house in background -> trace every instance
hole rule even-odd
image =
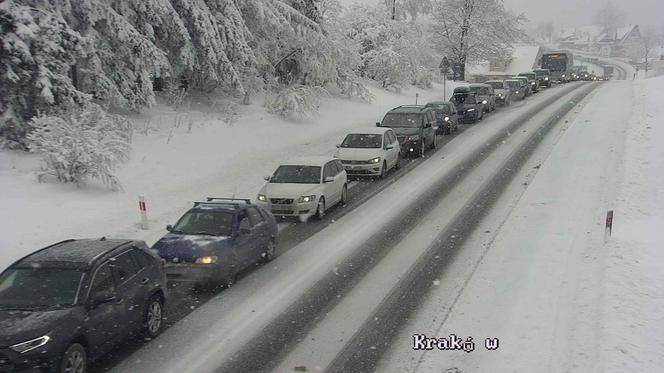
[[[471,81],[480,82],[496,78],[500,79],[518,74],[522,72],[527,72],[539,67],[543,51],[540,46],[531,44],[514,44],[511,57],[505,59],[499,58],[474,64],[469,64],[466,68],[467,80]]]
[[[628,26],[619,28],[613,32],[603,32],[598,26],[586,26],[560,30],[556,38],[561,49],[579,50],[602,55],[608,57],[628,57],[634,59],[639,57],[642,53],[642,40],[640,31],[638,25],[630,25]]]

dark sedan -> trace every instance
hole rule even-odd
[[[457,87],[450,101],[455,105],[460,120],[465,123],[469,122],[474,123],[482,119],[484,111],[484,106],[475,93],[468,91],[463,91],[459,89],[463,87]]]
[[[169,282],[208,286],[231,285],[240,271],[261,261],[271,261],[275,255],[277,230],[277,221],[271,213],[247,200],[241,199],[208,198],[208,202],[198,202],[178,220],[174,226],[167,226],[168,233],[152,247],[165,262],[166,277]]]
[[[86,372],[88,361],[104,355],[115,345],[130,335],[139,333],[152,339],[161,332],[165,284],[160,259],[148,249],[143,241],[100,239],[102,240],[68,240],[45,248],[21,259],[0,274],[0,372],[36,371],[47,372]]]

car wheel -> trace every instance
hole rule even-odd
[[[420,141],[421,143],[419,154],[422,157],[426,156],[425,155],[425,139],[423,139]]]
[[[381,169],[381,171],[379,177],[379,179],[384,179],[387,171],[387,164],[384,160]]]
[[[62,359],[59,372],[62,373],[87,373],[87,357],[85,349],[81,344],[77,343],[73,343],[65,352]]]
[[[431,144],[431,149],[435,150],[437,147],[437,137],[435,134],[433,137],[432,146]]]
[[[396,163],[395,164],[394,168],[396,169],[400,169],[401,165],[400,162],[401,164],[401,158],[400,151],[397,155]]]
[[[347,186],[345,183],[342,189],[341,200],[342,201],[340,201],[342,205],[345,205],[347,202]]]
[[[237,279],[237,270],[236,272],[235,268],[231,268],[225,281],[224,280],[224,285],[226,288],[230,288],[231,287],[236,283]]]
[[[322,220],[325,214],[325,200],[322,196],[319,200],[316,211],[315,216],[318,220]]]
[[[147,303],[144,316],[143,327],[143,336],[149,338],[154,338],[160,334],[162,328],[163,318],[163,302],[160,296],[156,295],[152,295],[149,299]]]
[[[269,262],[273,260],[276,256],[276,243],[274,238],[271,238],[268,243],[265,250],[263,258],[265,262]]]

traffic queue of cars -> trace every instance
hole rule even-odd
[[[403,105],[388,111],[376,126],[348,131],[333,156],[299,158],[280,164],[272,174],[265,177],[265,183],[258,193],[255,203],[248,199],[208,197],[205,201],[196,202],[175,224],[166,226],[167,233],[150,248],[144,242],[127,239],[94,239],[68,240],[44,248],[17,261],[0,274],[0,372],[29,370],[61,372],[86,372],[88,361],[106,353],[116,344],[132,335],[154,338],[161,332],[168,284],[190,284],[197,288],[212,289],[233,284],[239,272],[258,263],[272,261],[276,255],[278,232],[278,217],[295,217],[304,222],[311,218],[322,219],[328,210],[348,202],[348,176],[383,178],[392,170],[399,168],[404,157],[425,155],[425,151],[437,148],[438,136],[456,132],[462,123],[476,123],[489,113],[550,85],[548,70],[540,70],[501,80],[495,80],[455,88],[450,100],[431,102],[425,105]]]

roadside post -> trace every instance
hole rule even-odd
[[[141,218],[141,229],[146,230],[148,229],[148,222],[147,218],[146,209],[145,197],[143,196],[139,196],[139,207]]]
[[[419,104],[418,103],[418,101],[419,93],[416,93],[415,96],[415,105]]]
[[[446,93],[446,79],[447,73],[449,70],[449,62],[447,58],[448,57],[443,57],[443,58],[439,66],[441,73],[443,76],[443,101],[446,101],[447,94]]]
[[[612,231],[613,216],[614,212],[613,210],[608,210],[607,212],[605,226],[605,243],[611,235]]]

